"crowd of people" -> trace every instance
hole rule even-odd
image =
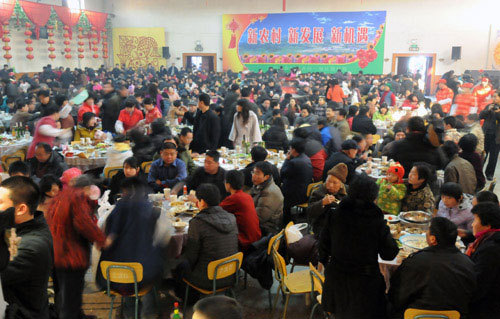
[[[47,67],[33,77],[13,74],[7,65],[0,71],[2,100],[0,110],[13,115],[10,125],[26,126],[34,138],[23,161],[13,162],[8,168],[8,177],[0,185],[1,228],[11,235],[8,245],[1,240],[1,279],[9,316],[17,318],[50,318],[47,291],[49,275],[54,280],[56,312],[60,318],[86,318],[81,308],[85,274],[91,265],[91,245],[100,250],[100,261],[140,261],[145,272],[138,288],[152,284],[172,272],[167,285],[182,302],[187,282],[210,291],[214,282],[208,279],[207,264],[243,251],[243,269],[260,280],[265,274],[251,273],[263,245],[292,221],[306,220],[310,226],[304,240],[308,261],[325,270],[325,286],[321,306],[337,318],[402,318],[405,309],[458,310],[463,318],[500,318],[500,218],[499,202],[494,193],[483,189],[493,182],[500,145],[500,100],[497,81],[485,74],[475,79],[469,72],[459,76],[449,71],[439,81],[437,91],[427,95],[421,73],[379,76],[338,72],[333,74],[286,72],[282,68],[256,72],[224,73],[179,69],[174,65],[156,70],[151,65],[136,70],[118,65],[113,68],[75,70]],[[391,279],[388,294],[377,259],[393,260],[400,250],[383,217],[406,211],[423,211],[434,215],[426,235],[428,247],[406,258]],[[172,269],[166,269],[169,231],[160,209],[149,200],[147,194],[164,192],[165,188],[178,195],[184,194],[200,211],[190,222],[186,242]],[[112,140],[105,167],[84,172],[67,165],[60,151],[63,144],[88,138],[95,144]],[[248,149],[252,161],[244,169],[227,171],[221,166],[227,149]],[[377,179],[369,176],[372,159],[382,157],[391,161],[386,176]],[[141,318],[155,318],[157,313],[153,291],[142,297]],[[112,212],[104,218],[96,214],[102,192],[107,190]],[[106,167],[123,167],[113,178],[102,178]],[[133,298],[125,298],[124,315],[134,315]],[[286,154],[278,165],[268,160],[270,152]],[[117,285],[112,288],[126,295],[133,291],[132,285]],[[457,236],[468,246],[464,254],[455,247]],[[107,281],[98,270],[96,283],[105,290]],[[237,319],[238,305],[225,299],[218,302],[229,305]],[[217,280],[219,286],[230,285],[234,277]],[[203,167],[197,167],[192,157],[204,156]],[[215,311],[204,302],[195,311]],[[361,165],[368,167],[366,174],[358,172]],[[149,171],[140,168],[150,161]],[[442,180],[436,175],[443,169]]]

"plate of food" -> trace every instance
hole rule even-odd
[[[399,215],[400,220],[401,220],[408,223],[417,224],[426,224],[430,223],[432,216],[431,214],[423,211],[409,211],[405,212],[401,212]]]
[[[172,214],[180,214],[186,212],[188,209],[189,208],[185,205],[177,205],[179,206],[174,206],[169,209],[169,213]]]
[[[400,221],[399,217],[394,215],[385,214],[384,217],[385,220],[390,223],[396,223]]]
[[[421,234],[407,234],[400,237],[399,240],[403,246],[403,248],[405,248],[408,250],[413,251],[417,251],[425,248],[428,247],[428,242],[427,244],[426,236]]]

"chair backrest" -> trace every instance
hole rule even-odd
[[[290,221],[286,226],[284,230],[284,232],[285,242],[288,243],[287,234],[288,229],[294,225],[294,222],[292,221]]]
[[[312,183],[307,186],[307,189],[306,194],[308,198],[314,190],[320,186],[323,182],[315,182],[317,183]]]
[[[488,188],[488,191],[493,192],[495,188],[497,181],[495,177],[491,182]]]
[[[311,276],[312,291],[316,291],[320,294],[322,294],[323,289],[324,277],[313,265],[312,263],[309,263],[310,274]]]
[[[404,315],[404,319],[460,319],[460,313],[457,311],[452,310],[444,311],[438,311],[426,310],[410,308],[405,311]]]
[[[281,230],[280,232],[272,237],[271,238],[268,243],[268,245],[267,254],[270,255],[274,246],[277,247],[276,249],[278,249],[279,246],[284,233],[284,230]]]
[[[136,262],[121,262],[101,261],[100,265],[102,274],[104,279],[108,280],[108,275],[110,282],[127,284],[134,283],[138,283],[142,281],[143,277],[143,268],[141,264]]]
[[[378,134],[374,134],[373,137],[373,144],[376,145],[377,143],[381,138],[382,137]]]
[[[231,256],[221,259],[213,261],[209,263],[207,269],[208,279],[212,280],[215,279],[222,279],[233,275],[238,272],[241,266],[243,258],[243,253],[239,252]]]
[[[284,280],[287,276],[286,264],[284,259],[278,252],[276,248],[277,247],[272,247],[272,253],[275,271],[275,278],[279,281]]]
[[[141,169],[144,173],[148,174],[151,167],[152,161],[147,161],[149,162],[143,162],[141,165]]]
[[[23,161],[23,157],[20,155],[6,155],[2,157],[2,161],[3,167],[5,172],[7,172],[10,165],[15,162],[18,161]]]
[[[122,170],[122,167],[106,167],[104,170],[104,174],[105,178],[111,178],[115,175],[121,170]]]

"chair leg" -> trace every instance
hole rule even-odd
[[[135,319],[138,319],[139,303],[139,297],[137,296],[135,296]]]
[[[310,318],[311,319],[315,318],[314,317],[315,312],[319,304],[320,303],[316,303],[313,307],[311,311]]]
[[[287,294],[286,296],[286,300],[284,308],[283,317],[283,319],[287,318],[286,317],[286,314],[289,301],[290,295],[291,294]]]
[[[295,265],[295,262],[292,263],[291,271],[289,272],[293,273]]]
[[[270,290],[269,288],[268,293],[269,308],[272,312],[272,301],[271,292],[271,288]]]
[[[112,319],[113,309],[113,305],[115,297],[116,296],[112,295],[111,298],[110,306],[109,319]]]
[[[280,292],[280,287],[281,289],[280,285],[277,290],[276,295],[274,301],[274,303],[272,309],[272,313],[274,313],[274,311],[276,308]]]
[[[186,313],[188,298],[189,289],[189,285],[186,284],[186,290],[185,295],[183,309],[184,307],[183,312],[184,313]]]

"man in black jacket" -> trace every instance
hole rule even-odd
[[[484,119],[483,130],[485,135],[484,146],[486,152],[486,156],[489,158],[485,173],[487,179],[492,180],[494,175],[500,149],[500,97],[498,93],[493,94],[493,103],[487,106],[480,114],[480,119]]]
[[[370,119],[367,115],[369,108],[364,106],[359,109],[359,111],[358,115],[353,118],[352,127],[352,131],[355,132],[363,134],[375,134],[377,133],[377,129],[373,123],[372,119]]]
[[[201,184],[206,183],[213,184],[219,189],[222,200],[227,196],[225,185],[225,175],[226,171],[222,168],[220,166],[219,162],[220,156],[218,152],[213,150],[207,152],[205,158],[204,167],[198,167],[192,175],[188,177],[186,183],[189,190],[196,190]]]
[[[30,177],[34,179],[34,180],[42,178],[44,175],[51,174],[57,177],[61,177],[64,171],[68,169],[68,168],[62,157],[57,152],[53,151],[50,145],[46,143],[41,142],[36,145],[35,152],[35,156],[29,159],[28,163],[30,166]]]
[[[100,111],[100,115],[102,119],[102,126],[103,130],[114,133],[115,131],[115,123],[117,120],[121,109],[121,105],[126,96],[123,96],[115,91],[112,82],[104,83],[103,92],[104,94],[102,104]],[[124,86],[119,89],[123,91]]]
[[[323,176],[322,180],[326,180],[329,170],[336,166],[337,164],[342,163],[346,164],[348,171],[345,183],[349,184],[352,179],[355,175],[355,170],[358,165],[357,161],[355,160],[358,149],[357,143],[353,140],[345,140],[341,145],[341,151],[332,154],[325,163],[323,171]]]
[[[420,117],[416,116],[409,119],[407,129],[407,134],[405,138],[394,143],[389,152],[388,157],[400,163],[405,168],[405,177],[407,177],[410,170],[415,162],[424,162],[430,164],[437,170],[442,169],[447,165],[447,159],[441,150],[432,146],[429,142],[425,140],[425,127],[424,120]]]
[[[210,98],[208,94],[203,93],[199,95],[198,109],[193,128],[193,140],[190,146],[192,151],[200,154],[204,153],[208,150],[216,150],[217,148],[221,131],[221,125],[220,120],[214,111],[210,110]]]
[[[49,319],[47,288],[53,261],[53,252],[52,237],[42,212],[36,211],[38,203],[39,193],[37,185],[27,177],[17,176],[3,181],[0,186],[0,211],[15,209],[15,220],[17,236],[21,237],[21,242],[16,256],[1,273],[1,279],[4,295],[8,305],[6,318],[36,318]]]
[[[452,221],[442,217],[433,218],[427,234],[428,247],[413,254],[404,260],[391,279],[389,297],[393,307],[394,318],[401,318],[405,310],[409,308],[440,310],[455,310],[460,312],[461,318],[467,316],[469,303],[473,297],[476,286],[476,277],[474,273],[474,265],[469,258],[458,250],[455,245],[457,234],[457,227]]]
[[[467,252],[474,264],[474,270],[477,277],[477,289],[473,297],[470,308],[470,316],[467,318],[478,319],[500,318],[500,293],[498,288],[500,284],[500,209],[497,203],[487,203],[480,203],[473,208],[474,220],[472,226],[474,235],[476,239]]]
[[[240,88],[238,84],[232,84],[229,91],[225,97],[223,104],[223,123],[221,128],[220,145],[232,148],[233,147],[232,142],[228,140],[232,125],[235,112],[236,114],[236,104],[240,97]]]

